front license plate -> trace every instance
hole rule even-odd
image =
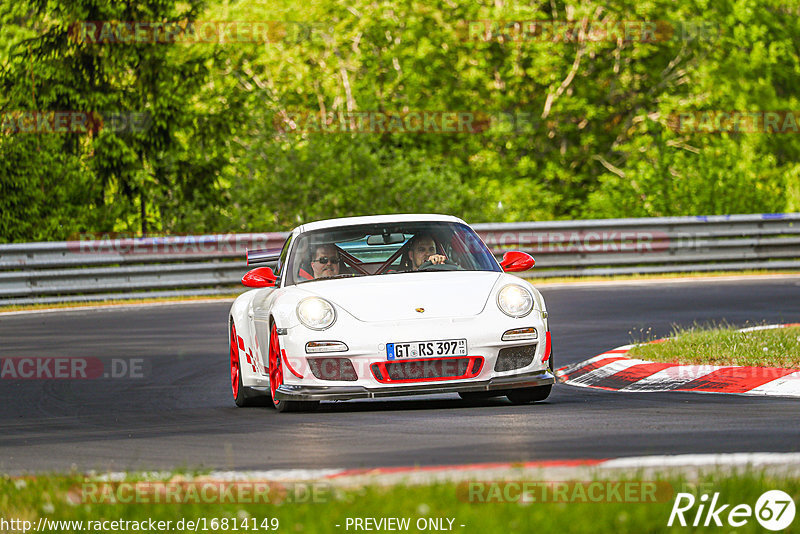
[[[407,342],[387,343],[386,347],[388,360],[393,360],[415,358],[459,356],[465,356],[467,353],[467,346],[466,339],[451,339],[449,340],[421,341]]]

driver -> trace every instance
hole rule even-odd
[[[435,265],[442,264],[447,260],[445,256],[437,253],[436,244],[433,238],[428,234],[418,234],[412,238],[409,248],[408,255],[411,267],[411,270],[415,271],[419,269],[421,265],[428,261]]]

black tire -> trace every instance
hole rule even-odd
[[[520,405],[543,401],[548,398],[552,389],[552,385],[548,385],[529,388],[522,388],[514,390],[510,390],[506,392],[507,398],[514,404]],[[554,361],[552,343],[551,344],[549,362],[549,367],[552,374],[554,371]]]
[[[518,405],[541,401],[545,400],[549,395],[551,393],[552,385],[547,385],[528,388],[522,388],[514,390],[509,390],[506,395],[511,402]]]
[[[241,380],[241,374],[239,380],[239,389],[240,393],[239,398],[234,398],[237,407],[268,407],[272,405],[271,398],[266,394],[248,387],[242,385]]]

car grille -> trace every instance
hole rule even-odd
[[[356,381],[358,378],[352,363],[348,358],[333,358],[319,357],[317,358],[307,358],[308,363],[314,377],[320,380],[335,381]]]
[[[380,362],[371,364],[371,369],[374,377],[381,383],[395,383],[472,378],[478,375],[483,365],[484,357],[476,356],[464,357],[438,358]]]
[[[500,350],[494,367],[494,371],[499,372],[508,371],[525,367],[531,364],[535,356],[537,344],[531,344],[529,345],[517,346],[504,348]]]

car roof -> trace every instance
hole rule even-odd
[[[303,233],[316,230],[365,224],[399,222],[449,222],[466,224],[463,220],[457,217],[449,215],[433,214],[393,214],[391,215],[381,215],[352,217],[322,220],[304,224],[295,229],[295,233]]]

